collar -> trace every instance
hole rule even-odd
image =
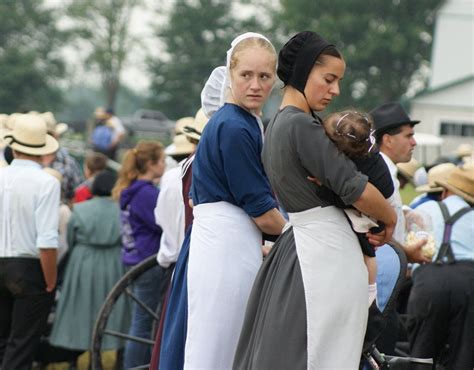
[[[43,167],[38,163],[36,162],[31,160],[21,159],[15,159],[11,162],[10,166],[15,167],[31,167],[40,169]]]
[[[394,178],[396,178],[398,171],[398,170],[395,164],[394,163],[387,155],[380,151],[380,153],[381,155],[388,167],[391,175]]]

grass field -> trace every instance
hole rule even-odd
[[[421,194],[419,193],[417,193],[414,188],[413,185],[409,184],[407,184],[400,192],[403,204],[407,205],[417,196]]]
[[[115,365],[116,353],[115,351],[108,351],[104,352],[102,358],[103,370],[113,370]],[[88,352],[81,355],[78,359],[77,366],[77,370],[89,370],[89,362],[90,356]],[[69,370],[69,364],[65,362],[63,363],[56,363],[48,365],[44,370]]]

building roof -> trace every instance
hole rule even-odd
[[[474,74],[471,75],[466,77],[461,78],[457,80],[446,83],[433,88],[429,87],[419,92],[414,96],[409,100],[413,100],[420,97],[423,97],[437,93],[444,90],[448,90],[449,89],[473,80],[474,80]]]

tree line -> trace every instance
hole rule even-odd
[[[162,1],[156,2],[154,13],[167,21],[154,24],[153,37],[163,48],[157,56],[149,55],[144,62],[150,81],[150,88],[143,100],[143,107],[160,110],[173,119],[193,115],[200,103],[200,92],[206,79],[214,67],[225,63],[225,53],[232,39],[240,33],[250,30],[263,33],[271,39],[278,50],[287,39],[298,31],[309,30],[316,31],[335,44],[342,52],[347,63],[347,69],[341,88],[341,94],[332,109],[353,106],[368,110],[385,101],[401,99],[420,67],[429,65],[435,13],[442,0],[354,0],[350,1],[338,0],[175,0],[166,11]],[[134,37],[130,29],[130,18],[133,11],[145,6],[144,0],[69,0],[60,8],[48,8],[46,2],[35,0],[7,0],[0,3],[0,112],[9,113],[26,109],[37,110],[60,110],[68,83],[68,67],[61,52],[64,45],[87,45],[88,52],[81,62],[88,69],[96,71],[100,77],[100,85],[105,104],[117,108],[117,93],[124,88],[121,77],[124,65],[135,48],[140,46],[140,40]],[[250,5],[253,10],[243,18],[238,10]],[[59,28],[58,21],[68,18],[70,27]]]

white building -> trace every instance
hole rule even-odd
[[[411,117],[422,121],[416,128],[417,132],[435,135],[443,138],[443,145],[436,149],[418,147],[415,153],[416,158],[429,163],[439,155],[451,155],[460,143],[471,143],[474,147],[474,0],[447,0],[437,12],[431,61],[431,74],[428,88],[415,96],[411,101]]]

